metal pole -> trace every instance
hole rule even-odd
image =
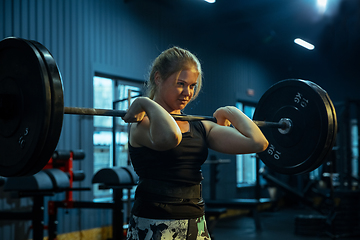
[[[64,114],[88,115],[108,116],[121,117],[125,116],[126,112],[125,110],[100,109],[89,108],[71,107],[64,107]],[[290,129],[292,125],[290,119],[282,119],[278,122],[274,122],[260,121],[255,120],[253,121],[257,126],[262,127],[276,128],[285,130]],[[217,122],[216,118],[208,116],[186,115],[171,114],[175,120],[184,121],[201,121],[201,120]],[[284,134],[288,132],[287,130]]]

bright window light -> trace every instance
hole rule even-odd
[[[215,3],[216,0],[205,0],[206,2],[211,3]]]
[[[296,38],[294,41],[295,43],[303,47],[309,49],[307,50],[312,50],[316,47],[314,45],[303,40],[299,38]]]

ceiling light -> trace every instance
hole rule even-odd
[[[320,13],[323,14],[325,12],[327,5],[327,0],[317,0],[317,6]]]
[[[211,3],[215,3],[216,0],[205,0],[206,2]]]
[[[307,50],[312,50],[316,47],[314,45],[303,40],[299,38],[296,38],[294,41],[295,43],[303,47],[309,49]]]

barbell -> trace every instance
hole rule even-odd
[[[91,108],[71,107],[64,107],[64,114],[85,115],[107,116],[120,117],[124,117],[127,112],[124,110],[102,109]],[[284,118],[277,122],[269,122],[252,120],[256,125],[260,127],[270,127],[282,129],[282,131],[290,131],[291,127],[291,120]],[[199,121],[203,120],[210,121],[217,123],[217,119],[215,117],[205,116],[194,115],[174,114],[170,114],[175,120],[184,121]]]
[[[18,38],[11,37],[0,40],[0,176],[10,177],[31,175],[36,173],[44,167],[51,157],[57,146],[61,132],[64,114],[95,115],[121,117],[125,115],[126,111],[119,110],[69,107],[64,107],[63,94],[63,87],[60,72],[54,59],[49,51],[39,42]],[[259,158],[272,170],[285,174],[300,174],[314,170],[322,164],[335,143],[337,128],[337,122],[335,109],[326,91],[313,82],[297,79],[288,79],[279,82],[270,87],[260,99],[254,113],[253,120],[261,129],[269,142],[269,146],[265,151],[258,154]],[[215,118],[206,116],[182,115],[173,115],[175,120],[190,121],[208,120],[217,122]]]

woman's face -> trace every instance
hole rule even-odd
[[[179,114],[182,109],[187,105],[193,96],[195,87],[197,82],[198,75],[198,71],[193,67],[177,72],[169,76],[167,79],[163,80],[160,77],[158,73],[156,80],[158,85],[158,89],[154,99],[157,102],[162,106],[170,113]]]

